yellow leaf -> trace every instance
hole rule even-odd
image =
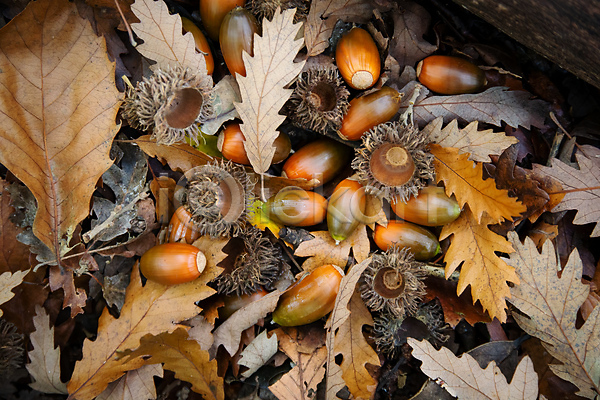
[[[450,197],[453,193],[462,208],[467,202],[479,224],[485,212],[493,220],[488,224],[499,223],[505,219],[512,220],[512,216],[517,216],[526,211],[526,207],[515,198],[508,197],[508,191],[497,189],[493,179],[482,180],[482,165],[468,160],[468,154],[459,154],[458,149],[442,147],[436,144],[430,144],[431,153],[435,156],[434,163],[437,181],[444,181],[446,192]]]
[[[271,219],[269,218],[268,214],[264,212],[262,208],[263,202],[259,200],[255,200],[255,201],[249,209],[248,216],[249,222],[254,226],[258,228],[263,231],[269,229],[273,234],[277,238],[279,238],[279,232],[283,227],[283,225],[279,224]]]
[[[153,376],[163,377],[163,365],[157,364],[152,365],[146,365],[136,370],[128,371],[125,375],[115,382],[111,382],[105,390],[95,400],[138,400],[155,399],[157,396]]]

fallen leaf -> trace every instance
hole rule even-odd
[[[198,315],[189,321],[191,327],[187,334],[189,338],[196,341],[200,346],[202,350],[209,350],[213,343],[213,338],[212,331],[214,327],[214,323],[209,322],[204,316]]]
[[[394,33],[390,41],[389,52],[397,61],[402,66],[415,66],[417,62],[423,59],[437,50],[438,46],[430,43],[423,38],[428,31],[431,20],[430,14],[419,4],[409,1],[402,1],[398,10],[393,11]]]
[[[539,251],[541,251],[543,244],[548,240],[554,239],[558,234],[558,225],[549,224],[543,221],[538,221],[529,231],[528,237],[532,239]]]
[[[441,379],[444,383],[443,387],[452,395],[461,399],[523,400],[527,399],[536,400],[538,393],[538,378],[530,358],[526,356],[520,361],[513,375],[512,382],[508,384],[506,378],[501,372],[494,361],[490,362],[485,369],[481,368],[475,359],[470,355],[466,353],[457,358],[448,348],[444,347],[437,351],[427,340],[419,341],[408,337],[407,342],[412,348],[412,355],[423,362],[420,369],[432,379]]]
[[[441,116],[446,124],[455,118],[461,122],[469,122],[476,121],[488,123],[498,126],[503,122],[515,128],[519,126],[529,129],[533,126],[541,128],[544,126],[544,120],[548,112],[548,104],[541,100],[530,100],[531,94],[524,91],[509,91],[504,87],[492,87],[481,93],[446,96],[432,96],[417,102],[414,106],[414,119],[421,127]]]
[[[249,209],[248,214],[248,219],[251,224],[261,230],[265,232],[267,228],[277,238],[279,238],[279,231],[285,226],[269,218],[269,213],[265,212],[262,207],[264,203],[259,200],[255,200]]]
[[[491,162],[489,155],[500,155],[513,144],[519,142],[515,137],[507,136],[502,132],[495,132],[491,129],[480,131],[478,129],[478,121],[474,121],[470,123],[463,129],[459,128],[457,120],[453,120],[443,128],[443,117],[438,117],[421,130],[421,134],[429,137],[430,141],[438,144],[443,147],[450,147],[457,148],[460,154],[464,154],[469,153],[469,160],[481,162]]]
[[[11,203],[11,195],[7,189],[9,185],[5,180],[0,179],[0,273],[7,272],[14,272],[29,268],[29,248],[25,245],[17,240],[17,236],[24,230],[15,225],[11,219],[11,217],[15,210]]]
[[[294,254],[300,257],[311,257],[302,264],[302,268],[309,272],[318,267],[325,264],[332,264],[344,269],[349,259],[349,255],[351,248],[353,251],[353,255],[357,262],[361,262],[367,258],[370,250],[370,244],[367,235],[365,225],[361,224],[352,234],[352,235],[337,245],[335,241],[331,236],[328,231],[322,231],[310,232],[314,239],[302,242],[297,248]]]
[[[60,348],[55,348],[54,341],[54,328],[50,326],[50,319],[43,307],[37,305],[36,310],[36,314],[33,320],[36,330],[30,334],[30,340],[34,350],[28,351],[28,357],[30,361],[26,366],[29,373],[35,382],[29,384],[31,388],[40,392],[44,393],[67,394],[67,387],[60,379],[61,370],[60,365]]]
[[[13,298],[14,294],[12,290],[23,282],[24,277],[31,271],[29,269],[24,271],[17,271],[13,273],[9,272],[6,272],[0,275],[0,304],[4,304],[12,298]],[[0,308],[0,317],[3,313]]]
[[[269,361],[272,356],[274,356],[278,349],[278,343],[276,334],[271,335],[271,338],[267,337],[267,331],[263,330],[240,354],[241,357],[237,364],[248,367],[248,370],[245,371],[240,375],[244,378],[248,378]]]
[[[294,90],[285,88],[302,70],[305,61],[294,62],[295,57],[303,46],[303,40],[295,40],[301,24],[293,24],[295,9],[289,9],[275,14],[272,21],[264,19],[262,26],[262,36],[255,36],[253,47],[253,57],[243,51],[242,56],[246,70],[246,76],[236,75],[236,79],[239,85],[242,103],[233,103],[243,123],[239,126],[245,138],[244,146],[249,160],[255,172],[259,174],[265,173],[269,168],[275,152],[273,144],[279,133],[277,129],[286,117],[279,112]]]
[[[157,396],[153,376],[163,377],[163,369],[160,364],[144,365],[138,369],[128,372],[118,380],[110,383],[106,389],[95,399],[98,400],[140,400],[155,399]]]
[[[455,270],[462,263],[456,294],[460,295],[469,284],[471,288],[471,294],[474,301],[479,300],[492,319],[496,317],[502,322],[506,322],[505,299],[510,297],[510,291],[507,281],[517,284],[519,280],[513,268],[494,252],[510,253],[514,251],[510,243],[503,237],[489,230],[487,225],[494,223],[487,217],[482,218],[480,223],[476,220],[469,209],[465,207],[458,219],[444,226],[440,235],[440,241],[452,235],[452,241],[445,255],[446,268],[445,273],[447,279]]]
[[[241,96],[239,91],[239,87],[234,77],[230,75],[226,75],[214,86],[213,91],[214,98],[212,104],[213,104],[214,116],[206,120],[201,126],[202,132],[208,135],[215,135],[223,123],[234,118],[240,118],[234,105],[237,102],[241,102]]]
[[[123,354],[127,360],[143,357],[146,364],[164,363],[164,369],[175,372],[175,378],[192,383],[192,390],[202,395],[204,399],[223,400],[224,394],[223,379],[217,375],[217,361],[210,359],[208,351],[201,350],[199,343],[194,340],[189,339],[187,331],[180,327],[171,333],[164,332],[155,336],[148,334],[141,338],[140,347],[133,351]]]
[[[115,86],[114,65],[108,60],[104,40],[96,36],[88,22],[79,16],[75,4],[65,0],[43,0],[30,3],[27,8],[0,31],[0,64],[2,87],[0,106],[0,161],[32,191],[39,205],[33,226],[33,232],[53,253],[58,262],[68,249],[64,237],[70,238],[78,222],[89,214],[89,202],[99,177],[113,164],[108,155],[112,139],[118,130],[115,121],[121,96]]]
[[[582,284],[582,262],[577,252],[572,252],[559,278],[557,273],[561,267],[556,258],[555,250],[551,241],[545,241],[540,255],[531,239],[526,238],[523,245],[515,232],[509,232],[508,238],[515,249],[506,262],[514,267],[520,279],[520,285],[511,288],[512,299],[509,300],[526,316],[516,313],[512,314],[519,326],[529,334],[541,339],[547,351],[564,364],[549,364],[550,369],[558,376],[575,384],[580,390],[577,395],[591,399],[597,397],[600,392],[600,370],[598,362],[600,358],[600,307],[596,307],[581,327],[576,329],[577,311],[589,295],[589,285]]]
[[[162,226],[166,226],[169,222],[175,210],[173,202],[174,197],[174,193],[177,183],[174,179],[166,176],[158,176],[150,182],[149,187],[156,201],[155,209],[156,215],[156,219]]]
[[[147,154],[152,157],[157,157],[161,163],[169,165],[175,171],[185,172],[196,166],[204,165],[217,159],[197,150],[193,147],[187,144],[180,143],[167,146],[165,145],[157,144],[155,140],[151,139],[149,135],[144,135],[135,140],[135,143]]]
[[[557,159],[552,159],[552,166],[550,167],[534,164],[533,169],[535,175],[542,177],[549,177],[558,180],[566,193],[561,202],[551,210],[557,212],[568,210],[578,210],[572,223],[580,225],[597,222],[591,236],[595,237],[600,236],[600,191],[600,150],[590,145],[582,145],[575,155],[580,169],[571,167]]]
[[[362,0],[326,0],[322,1],[312,1],[305,25],[304,36],[307,49],[307,57],[315,56],[323,52],[329,45],[329,40],[332,35],[334,27],[339,20],[346,22],[363,23],[367,22],[370,18],[373,12],[373,8],[369,3]]]
[[[501,223],[504,219],[512,221],[512,216],[517,216],[526,211],[526,207],[515,198],[509,198],[507,190],[498,190],[493,179],[482,179],[482,165],[468,160],[468,154],[459,154],[458,149],[442,147],[436,144],[430,144],[430,151],[435,156],[434,163],[437,181],[443,181],[448,195],[454,194],[461,208],[467,202],[476,219],[480,223],[485,213],[493,221],[487,223]]]

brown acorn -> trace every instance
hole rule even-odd
[[[373,86],[379,78],[381,67],[381,63],[378,49],[375,42],[367,31],[361,28],[355,27],[339,39],[336,48],[336,53],[335,57],[338,68],[345,81],[354,89],[363,90]]]
[[[224,125],[224,129],[219,134],[217,142],[217,147],[224,157],[239,164],[247,165],[251,164],[246,152],[244,145],[245,138],[240,127],[240,123],[236,122],[229,122]],[[276,164],[286,159],[291,151],[291,142],[289,136],[285,133],[280,131],[277,137],[273,143],[273,147],[275,147],[275,153],[271,163]]]
[[[195,42],[196,50],[204,55],[206,64],[207,72],[210,75],[212,75],[214,68],[214,61],[210,47],[206,38],[200,29],[190,20],[184,17],[181,17],[182,22],[182,26],[185,32],[189,32],[192,33]]]
[[[265,214],[275,221],[284,225],[299,226],[311,226],[322,222],[325,218],[327,210],[327,200],[321,195],[317,193],[294,187],[286,187],[273,196],[264,203],[262,207]]]
[[[431,232],[424,228],[409,222],[397,221],[389,221],[386,227],[379,225],[376,226],[373,236],[374,241],[381,250],[387,251],[390,247],[395,246],[402,248],[406,247],[410,249],[415,259],[421,261],[430,259],[440,252],[440,245],[438,240]]]
[[[448,95],[465,94],[477,92],[486,84],[485,72],[469,61],[463,58],[441,55],[434,55],[426,58],[419,62],[416,69],[417,76],[420,82],[429,89],[435,92]]]
[[[223,320],[227,319],[235,312],[241,308],[246,306],[268,294],[262,287],[258,287],[255,293],[251,293],[239,295],[235,294],[227,295],[223,295],[219,298],[223,300],[223,306],[218,309],[219,318]]]
[[[207,32],[210,38],[216,41],[219,40],[220,27],[224,18],[227,13],[237,7],[243,7],[245,4],[245,0],[200,0],[199,10],[203,25]]]
[[[255,17],[247,9],[240,7],[236,7],[225,16],[222,22],[219,35],[219,41],[223,57],[228,68],[231,74],[235,77],[237,73],[243,76],[247,75],[242,55],[243,52],[247,52],[249,56],[253,57],[253,46],[254,34],[258,32],[258,24]]]
[[[175,211],[168,226],[167,234],[169,235],[168,242],[174,243],[182,241],[188,244],[192,244],[197,239],[201,236],[200,230],[193,220],[193,217],[189,211],[185,206],[180,206]]]
[[[366,210],[366,197],[363,186],[357,181],[350,179],[343,179],[336,187],[329,200],[327,211],[327,219],[328,231],[337,244],[349,237],[364,219]]]
[[[199,277],[206,265],[206,258],[202,252],[194,246],[183,243],[167,243],[155,246],[142,255],[140,262],[140,270],[146,278],[155,282],[166,285],[170,285],[188,282],[192,281]]]
[[[443,188],[435,186],[426,186],[420,190],[417,197],[411,197],[406,203],[399,201],[391,202],[392,209],[397,216],[407,221],[426,226],[435,226],[444,225],[457,219],[461,212],[460,207],[455,199],[447,196]]]

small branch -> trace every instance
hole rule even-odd
[[[427,273],[427,275],[443,279],[446,279],[445,274],[445,268],[427,264],[426,264],[421,267],[423,271]],[[455,271],[448,277],[447,281],[456,282],[459,280],[459,271]]]
[[[589,191],[596,190],[600,189],[600,186],[594,186],[596,187],[591,187],[579,188],[567,190],[562,190],[554,192],[546,192],[550,195],[559,194],[565,194],[569,193],[578,192]]]
[[[132,30],[123,13],[118,2],[118,0],[114,0],[117,9],[122,19],[126,29],[128,33],[129,39],[132,46],[135,47],[138,45],[134,38]]]

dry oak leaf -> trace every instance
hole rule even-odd
[[[268,362],[272,356],[274,356],[278,349],[278,343],[276,334],[274,334],[270,337],[267,336],[267,331],[265,330],[252,340],[252,341],[240,354],[241,357],[238,364],[249,368],[240,375],[244,378],[247,378]]]
[[[141,23],[131,23],[134,32],[145,42],[135,47],[141,54],[157,63],[150,68],[164,68],[179,65],[206,75],[207,71],[204,55],[196,51],[193,35],[189,32],[184,35],[180,15],[170,15],[166,4],[161,0],[138,0],[130,7]]]
[[[427,340],[419,341],[410,337],[406,340],[412,348],[412,355],[422,361],[421,370],[433,380],[441,379],[444,387],[451,395],[460,399],[520,400],[536,400],[538,393],[538,377],[534,370],[532,360],[527,356],[523,357],[517,366],[510,384],[508,384],[506,378],[493,360],[485,369],[481,368],[477,361],[468,353],[464,353],[461,357],[456,357],[446,346],[437,351]]]
[[[498,126],[503,122],[515,128],[519,126],[529,129],[533,126],[542,128],[548,111],[547,103],[541,100],[530,100],[530,93],[523,91],[509,91],[504,87],[492,87],[481,93],[447,96],[432,96],[417,102],[414,106],[414,118],[421,127],[441,116],[446,123],[457,118],[460,122],[467,122],[476,121],[488,123]]]
[[[527,237],[522,245],[516,232],[509,232],[508,237],[516,250],[507,262],[515,268],[521,283],[511,289],[512,299],[509,300],[524,314],[512,313],[519,326],[529,334],[542,340],[547,351],[563,364],[549,364],[550,369],[559,377],[575,384],[580,390],[577,395],[588,398],[596,398],[600,392],[600,306],[595,308],[581,327],[576,329],[577,312],[588,296],[590,286],[582,283],[582,262],[577,252],[572,252],[559,278],[558,273],[561,266],[556,257],[555,249],[551,241],[545,241],[540,255],[533,241]]]
[[[394,34],[390,41],[389,52],[401,66],[414,66],[421,60],[436,51],[438,47],[424,40],[423,36],[427,33],[431,20],[430,14],[420,5],[411,1],[400,2],[400,9],[393,12],[394,28]]]
[[[368,1],[362,0],[321,0],[312,2],[306,21],[304,36],[307,49],[307,56],[315,56],[323,52],[329,45],[329,40],[332,35],[334,27],[339,20],[346,22],[363,23],[367,22],[370,18],[373,12],[373,7]]]
[[[310,257],[301,265],[304,270],[309,272],[318,267],[325,264],[331,264],[336,265],[343,269],[348,262],[350,250],[352,249],[354,258],[360,263],[367,258],[370,250],[370,243],[366,231],[366,226],[361,224],[348,238],[336,245],[335,241],[331,236],[328,231],[318,231],[309,233],[315,238],[303,242],[296,248],[294,255],[301,257]]]
[[[421,132],[424,136],[429,137],[430,141],[438,144],[443,147],[450,147],[457,148],[460,154],[469,153],[469,160],[480,162],[491,162],[489,155],[501,155],[503,151],[519,140],[514,137],[507,136],[502,132],[495,132],[491,129],[478,131],[478,121],[473,121],[461,130],[456,119],[453,120],[443,128],[443,117],[438,117],[422,129]]]
[[[183,380],[191,383],[193,391],[202,395],[203,399],[224,400],[224,388],[223,379],[217,375],[217,363],[215,359],[210,359],[208,351],[202,350],[199,343],[189,338],[186,329],[180,328],[171,333],[164,332],[155,336],[149,334],[140,339],[140,347],[133,351],[124,352],[125,359],[129,360],[144,357],[146,364],[164,363],[164,369],[175,372],[175,378]]]
[[[83,359],[76,364],[72,377],[68,384],[69,398],[82,400],[91,399],[102,392],[110,382],[120,378],[126,371],[139,368],[144,362],[139,358],[126,363],[123,359],[119,359],[118,354],[126,350],[137,348],[143,335],[170,332],[181,326],[178,322],[192,318],[202,310],[194,303],[214,294],[217,291],[205,285],[221,273],[221,269],[215,266],[207,257],[207,265],[200,277],[192,282],[169,286],[162,285],[149,280],[142,286],[139,269],[136,265],[133,269],[130,284],[127,289],[125,303],[118,319],[113,318],[106,308],[98,321],[98,332],[96,340],[85,342],[83,348]]]
[[[482,176],[482,165],[468,160],[468,154],[459,154],[458,148],[442,147],[436,144],[430,144],[430,151],[435,156],[434,163],[437,181],[443,181],[445,185],[447,196],[454,194],[460,206],[464,208],[465,202],[469,205],[478,223],[481,223],[484,213],[493,221],[488,224],[499,223],[505,219],[512,220],[512,216],[517,216],[526,211],[526,207],[516,199],[508,197],[508,191],[497,189],[494,179],[484,180]]]
[[[156,399],[157,395],[153,376],[163,377],[163,367],[159,364],[143,366],[135,370],[129,371],[117,381],[111,382],[108,386],[95,400],[141,400]]]
[[[54,347],[54,328],[50,326],[50,319],[44,308],[40,306],[36,306],[36,315],[33,320],[36,330],[30,334],[30,340],[34,350],[28,351],[28,357],[30,362],[25,366],[35,382],[30,383],[30,387],[40,392],[44,393],[67,394],[67,387],[60,379],[61,370],[60,365],[60,349]]]
[[[291,370],[284,375],[274,384],[268,387],[270,391],[280,400],[306,400],[313,399],[317,389],[317,385],[322,381],[325,371],[323,367],[327,357],[327,351],[320,341],[309,342],[300,338],[299,331],[295,328],[281,328],[274,331],[279,340],[279,349],[285,353],[291,360],[294,366]]]
[[[303,46],[303,40],[294,40],[302,24],[293,24],[295,9],[288,9],[274,15],[272,21],[263,18],[262,31],[262,36],[255,35],[253,47],[253,57],[244,51],[242,56],[246,70],[246,76],[236,75],[236,79],[239,85],[242,103],[233,103],[243,123],[239,126],[245,138],[244,146],[249,160],[255,172],[259,174],[265,173],[269,168],[275,152],[274,142],[278,135],[277,129],[286,117],[278,113],[294,90],[285,88],[301,71],[305,61],[294,62],[295,57]]]
[[[121,96],[115,85],[115,66],[107,58],[105,40],[95,35],[88,21],[80,17],[75,4],[65,0],[43,0],[29,3],[26,9],[0,30],[0,161],[29,188],[36,198],[38,208],[32,231],[53,253],[58,261],[67,250],[64,235],[70,238],[78,222],[88,216],[90,199],[99,178],[112,164],[109,154],[111,143],[118,129],[115,120]]]
[[[489,230],[487,225],[494,223],[487,217],[482,218],[480,222],[476,221],[469,209],[465,208],[457,220],[444,226],[440,235],[440,241],[454,234],[454,236],[444,258],[446,265],[445,274],[447,280],[458,266],[462,263],[456,294],[460,295],[468,285],[471,285],[471,293],[474,302],[478,299],[493,320],[495,316],[502,322],[506,322],[505,299],[510,297],[510,291],[507,281],[518,284],[519,280],[514,269],[498,256],[494,252],[510,253],[514,251],[510,243],[503,237]]]
[[[595,237],[600,236],[600,200],[600,149],[589,145],[583,145],[575,154],[580,169],[574,168],[557,159],[552,159],[552,166],[550,167],[534,164],[533,171],[538,176],[548,176],[560,182],[566,194],[562,200],[552,211],[557,212],[567,210],[578,210],[572,223],[580,225],[597,222],[591,236]]]
[[[9,272],[6,272],[0,275],[0,305],[5,303],[14,297],[13,289],[22,283],[24,278],[31,270],[26,270],[24,271],[17,271],[13,273]],[[0,316],[4,315],[3,312],[0,308]]]

